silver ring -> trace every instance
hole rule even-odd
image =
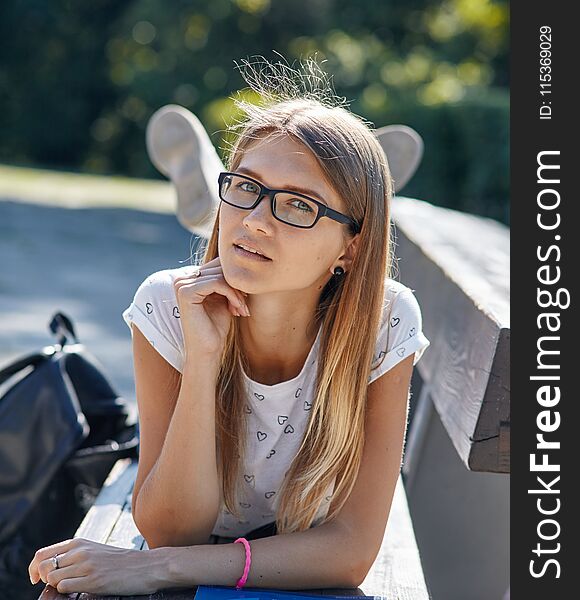
[[[193,277],[197,278],[202,275],[201,269],[197,270],[193,275]]]
[[[58,569],[59,568],[58,557],[59,556],[57,553],[56,555],[52,557],[52,561],[54,566],[54,569]]]

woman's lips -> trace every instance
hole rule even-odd
[[[268,262],[272,260],[259,254],[253,253],[245,250],[238,246],[234,244],[233,247],[236,254],[242,257],[247,258],[251,260],[262,262]]]

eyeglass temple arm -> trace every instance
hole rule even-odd
[[[322,212],[321,216],[325,215],[330,216],[334,219],[344,224],[356,226],[357,231],[360,230],[360,226],[358,222],[327,206],[323,205],[322,207]]]

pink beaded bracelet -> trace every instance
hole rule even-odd
[[[244,538],[242,537],[235,540],[234,543],[240,542],[244,544],[245,550],[246,559],[243,573],[241,578],[237,581],[236,586],[236,590],[241,589],[246,583],[249,572],[251,561],[251,551],[249,542]]]

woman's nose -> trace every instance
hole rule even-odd
[[[266,227],[270,227],[274,218],[271,209],[271,201],[269,197],[264,194],[259,200],[257,205],[251,210],[248,213],[243,220],[251,224],[255,227],[263,228]]]

